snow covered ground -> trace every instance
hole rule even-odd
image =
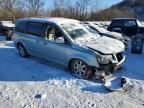
[[[56,68],[52,63],[47,63],[47,64],[42,61],[32,57],[30,58],[22,58],[18,55],[17,51],[14,47],[13,42],[9,41],[10,42],[0,41],[0,108],[143,108],[144,106],[144,54],[140,55],[132,54],[128,50],[126,53],[127,59],[121,71],[115,73],[116,76],[125,76],[134,84],[134,88],[129,91],[125,92],[111,92],[106,89],[99,81],[88,81],[80,79],[75,78],[68,72],[58,66]],[[0,36],[0,40],[4,40],[4,37]],[[39,95],[42,95],[41,99]]]

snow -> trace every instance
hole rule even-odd
[[[0,33],[0,41],[4,41],[6,39],[4,35],[3,37]]]
[[[134,84],[134,88],[129,91],[123,92],[116,92],[118,91],[112,92],[108,91],[101,83],[100,81],[89,81],[81,79],[78,79],[74,77],[68,72],[59,66],[51,63],[47,63],[43,61],[33,57],[27,58],[21,58],[18,54],[16,49],[15,49],[12,41],[0,41],[0,99],[0,108],[143,108],[144,106],[144,54],[140,55],[135,54],[131,54],[129,50],[126,53],[127,59],[122,69],[115,73],[113,73],[117,76],[122,76],[127,78]],[[0,36],[0,40],[4,40],[4,37]],[[39,99],[35,97],[39,95]]]
[[[3,26],[8,27],[15,27],[15,24],[12,23],[12,21],[1,21],[3,25]]]

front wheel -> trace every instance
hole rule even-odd
[[[79,78],[85,79],[89,79],[92,75],[92,69],[90,69],[90,67],[83,61],[81,60],[76,59],[72,60],[72,61],[70,65],[70,70],[74,76],[75,76]]]

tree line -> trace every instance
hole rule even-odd
[[[26,17],[62,17],[71,18],[83,21],[86,20],[92,21],[95,20],[101,20],[99,21],[106,20],[110,20],[115,17],[133,17],[133,14],[130,14],[127,9],[120,10],[120,9],[115,8],[101,9],[100,5],[106,0],[74,0],[76,1],[70,0],[54,0],[52,1],[53,5],[51,6],[46,6],[46,1],[44,0],[0,0],[0,20],[12,20],[14,23],[16,19]],[[49,2],[48,0],[47,3]]]

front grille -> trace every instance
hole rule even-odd
[[[119,53],[116,54],[116,56],[119,63],[123,58],[123,53],[121,52]]]

